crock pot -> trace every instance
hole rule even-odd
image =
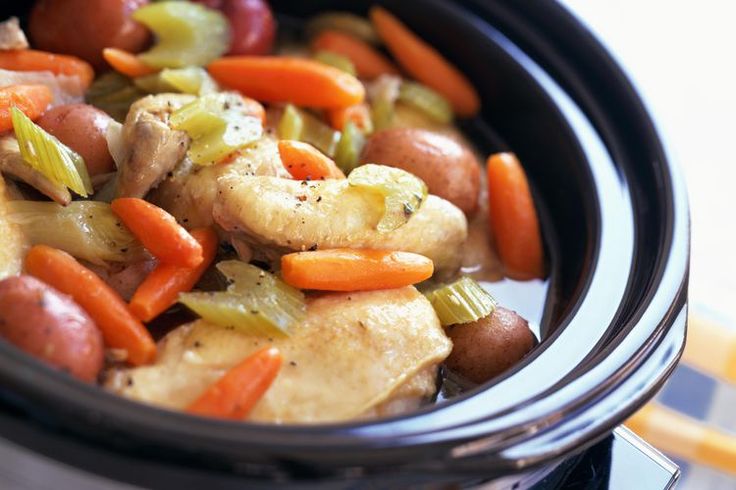
[[[0,435],[52,457],[124,481],[163,488],[240,487],[279,482],[307,486],[322,484],[390,487],[485,480],[536,469],[584,450],[604,437],[657,391],[675,366],[685,342],[689,236],[686,194],[682,179],[634,87],[606,50],[565,8],[554,2],[487,0],[415,0],[411,2],[381,2],[450,59],[470,78],[482,96],[483,113],[460,125],[484,153],[512,149],[526,166],[540,210],[551,270],[539,345],[523,362],[499,378],[440,403],[403,416],[366,422],[310,426],[274,426],[205,420],[142,405],[83,384],[48,368],[0,341]],[[272,1],[285,26],[321,10],[347,8],[363,14],[372,2],[306,1]],[[6,2],[0,9],[3,17],[25,14],[31,2]],[[55,445],[46,446],[22,435],[38,428],[54,437]],[[64,446],[87,449],[86,453],[64,450]]]

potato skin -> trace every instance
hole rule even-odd
[[[38,119],[37,124],[82,156],[91,176],[107,173],[115,170],[114,161],[108,149],[107,142],[105,137],[108,126],[112,119],[108,114],[90,105],[84,104],[70,104],[55,107],[47,111]]]
[[[446,364],[449,368],[476,383],[483,383],[504,372],[524,357],[536,344],[536,339],[528,326],[528,322],[515,312],[504,308],[497,308],[491,315],[472,323],[452,325],[447,328],[446,332],[453,342],[454,347],[450,355],[446,360]]]
[[[137,53],[145,48],[149,41],[150,33],[144,26],[132,20],[131,15],[134,10],[149,3],[149,0],[37,0],[31,12],[29,22],[29,32],[35,48],[58,53],[74,55],[89,62],[98,70],[105,68],[106,64],[102,56],[102,48],[114,47]]]
[[[477,211],[480,186],[480,165],[472,151],[453,139],[435,132],[414,128],[394,128],[381,131],[370,137],[361,153],[360,162],[365,163],[376,163],[401,168],[421,178],[427,185],[430,192],[451,202],[469,215]]]
[[[58,292],[36,278],[29,276],[15,276],[0,281],[0,336],[33,356],[75,376],[83,381],[94,382],[103,366],[104,357],[103,342],[101,334],[94,322],[71,298]]]

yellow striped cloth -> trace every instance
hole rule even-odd
[[[736,433],[732,432],[736,427],[736,396],[736,329],[726,327],[716,322],[691,314],[689,320],[687,344],[678,370],[695,370],[700,380],[691,377],[688,381],[672,388],[668,386],[664,391],[678,389],[677,403],[666,403],[663,396],[649,403],[627,420],[625,425],[660,450],[694,468],[702,465],[718,470],[707,477],[701,473],[693,478],[698,481],[688,484],[688,478],[684,478],[684,487],[695,488],[705,485],[709,488],[736,488],[736,481],[725,475],[736,477]],[[685,414],[688,405],[700,405],[704,407],[697,417]],[[718,396],[718,390],[732,392],[725,396]],[[710,384],[715,388],[704,391],[703,384]],[[712,418],[728,421],[727,427]],[[677,371],[670,383],[676,383]],[[721,476],[713,477],[719,471]]]

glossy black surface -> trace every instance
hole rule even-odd
[[[542,211],[552,270],[549,297],[542,326],[544,337],[540,346],[522,365],[499,380],[437,406],[406,416],[361,424],[343,424],[315,427],[278,427],[227,423],[197,419],[136,404],[64,378],[0,342],[0,377],[3,400],[52,427],[137,458],[149,458],[169,465],[196,466],[222,475],[267,479],[363,478],[367,475],[433,482],[505,474],[561,458],[596,442],[652,395],[673,368],[684,343],[688,242],[687,204],[681,176],[671,165],[645,110],[632,87],[604,50],[563,8],[553,2],[457,1],[428,0],[384,3],[458,65],[481,91],[484,109],[481,119],[463,125],[485,151],[507,147],[519,154],[527,169]],[[339,2],[274,2],[276,9],[299,18]],[[363,13],[369,2],[351,2],[349,7]]]

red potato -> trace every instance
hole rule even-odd
[[[69,104],[55,107],[47,111],[38,119],[37,124],[83,157],[90,175],[94,176],[111,172],[115,170],[115,164],[109,151],[105,136],[109,123],[114,120],[106,113],[90,105],[84,104]]]
[[[62,294],[36,278],[29,276],[14,276],[0,282],[0,336],[30,354],[84,381],[94,382],[103,366],[104,357],[103,342],[101,334],[94,322],[70,297]]]
[[[263,55],[271,52],[276,35],[276,22],[268,3],[263,0],[195,0],[208,7],[218,9],[228,18],[231,26],[231,43],[229,55]]]
[[[412,128],[394,128],[381,131],[370,137],[362,151],[360,158],[361,163],[373,163],[386,165],[403,169],[419,177],[427,184],[429,192],[450,201],[468,215],[477,211],[480,188],[480,165],[472,151],[451,138],[428,130]]]
[[[52,52],[77,56],[89,62],[98,70],[107,66],[102,56],[102,49],[112,47],[135,53],[143,50],[149,43],[150,33],[144,26],[132,20],[131,15],[136,9],[148,4],[150,0],[38,0],[30,14],[29,25],[29,32],[35,48]]]
[[[491,315],[471,323],[451,325],[445,331],[453,342],[453,349],[446,361],[447,366],[475,383],[483,383],[499,375],[521,360],[536,344],[536,338],[528,326],[528,322],[515,312],[504,308],[497,308]]]

